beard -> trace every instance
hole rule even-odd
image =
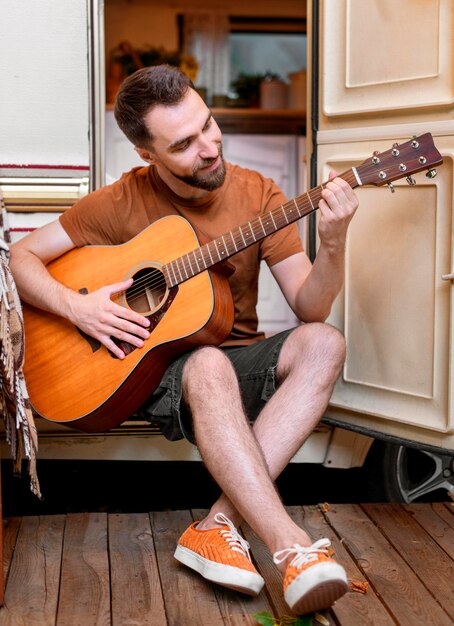
[[[225,163],[222,154],[222,148],[221,146],[217,157],[203,160],[201,164],[194,166],[192,174],[189,176],[182,176],[175,173],[171,172],[176,178],[192,187],[209,191],[212,191],[222,186],[225,180],[226,172]],[[214,163],[219,156],[221,160],[220,164],[215,170],[208,172],[201,171]]]

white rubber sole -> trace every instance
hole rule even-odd
[[[311,566],[300,574],[287,588],[285,592],[285,599],[290,608],[298,614],[305,614],[328,608],[338,599],[348,591],[348,582],[346,573],[343,567],[337,563],[333,562],[321,562]]]
[[[259,574],[231,566],[222,564],[206,559],[197,553],[183,546],[178,545],[175,551],[174,556],[178,561],[196,571],[204,578],[218,584],[252,596],[258,596],[264,585],[264,580]]]

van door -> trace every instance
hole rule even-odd
[[[328,321],[345,333],[348,349],[346,363],[327,412],[327,420],[367,433],[380,433],[454,451],[453,370],[453,248],[454,68],[454,4],[449,0],[399,0],[313,0],[309,5],[310,84],[312,88],[310,117],[312,124],[308,152],[312,152],[312,186],[327,180],[331,169],[342,172],[362,162],[376,151],[381,152],[416,135],[431,131],[436,146],[445,158],[436,178],[428,179],[421,173],[415,175],[416,184],[410,187],[404,179],[394,183],[395,194],[386,187],[358,187],[360,207],[350,226],[345,267],[345,287],[338,298]]]
[[[16,235],[52,220],[89,190],[102,183],[102,169],[92,157],[98,152],[95,147],[102,131],[101,116],[95,112],[104,110],[98,102],[104,92],[100,87],[104,83],[95,67],[103,67],[96,56],[99,46],[90,45],[100,23],[100,0],[41,0],[23,0],[18,3],[5,3],[1,10],[2,34],[0,41],[0,66],[2,89],[0,104],[0,186],[10,214],[10,227]]]

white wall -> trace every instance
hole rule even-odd
[[[88,48],[87,0],[12,0],[0,3],[0,22],[1,26],[0,47],[0,166],[5,164],[88,165],[89,151]]]

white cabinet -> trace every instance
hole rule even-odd
[[[369,159],[374,151],[382,152],[417,135],[430,132],[444,160],[436,179],[428,179],[421,173],[415,175],[416,185],[409,187],[404,180],[395,182],[396,194],[390,194],[387,187],[362,187],[358,189],[360,207],[349,229],[345,267],[345,286],[334,306],[330,321],[345,334],[348,348],[346,363],[331,400],[327,415],[356,427],[447,449],[454,450],[453,355],[453,286],[441,277],[452,272],[453,247],[454,79],[454,5],[452,0],[427,0],[423,2],[381,0],[323,0],[320,4],[320,22],[317,26],[317,35],[320,39],[319,107],[317,141],[318,181],[325,180],[330,168],[344,171]],[[368,46],[380,54],[364,54]],[[386,31],[386,45],[381,45]]]

